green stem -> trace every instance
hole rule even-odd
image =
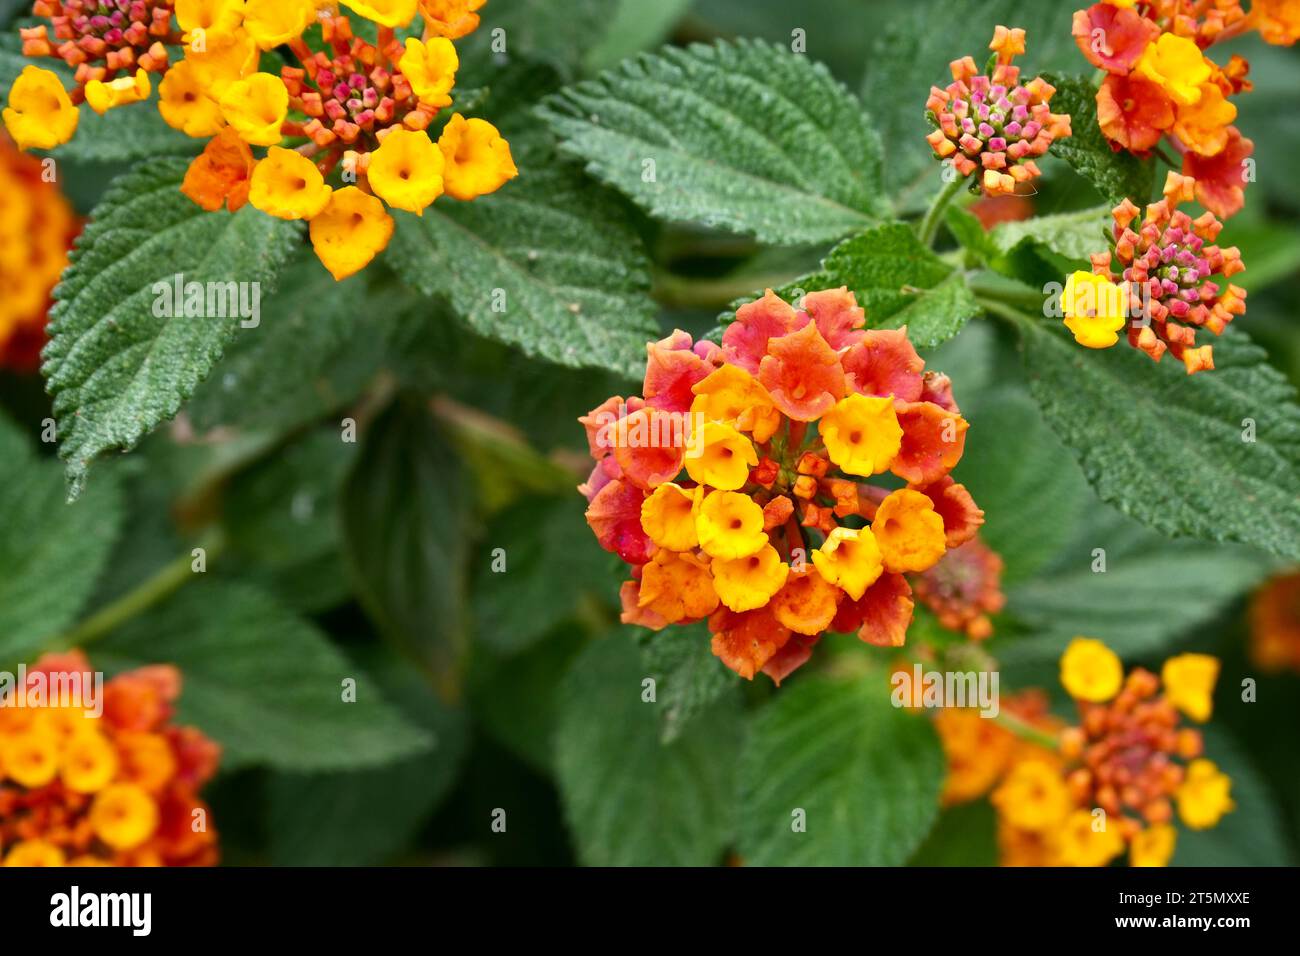
[[[980,306],[990,313],[1010,321],[1015,325],[1019,325],[1032,321],[1028,315],[1002,302],[978,295],[976,299]]]
[[[918,237],[921,243],[927,247],[932,246],[945,211],[947,207],[966,182],[966,177],[960,177],[946,184],[935,196],[919,224],[917,230]]]
[[[767,288],[780,288],[798,277],[798,273],[786,273],[766,275],[745,275],[716,278],[687,278],[665,271],[660,271],[655,274],[652,297],[663,306],[675,308],[722,309],[737,299],[752,297],[755,293]]]
[[[995,719],[999,723],[1022,739],[1055,751],[1058,746],[1058,741],[1055,735],[1035,727],[1013,714],[1002,710]]]
[[[177,591],[192,577],[192,552],[178,557],[134,589],[107,605],[72,629],[49,643],[54,646],[67,649],[83,647],[107,635]],[[224,540],[214,537],[201,544],[205,549],[207,559],[211,559],[224,549]]]

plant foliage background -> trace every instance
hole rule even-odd
[[[0,377],[0,659],[6,667],[72,641],[110,672],[160,660],[178,663],[186,679],[180,714],[225,746],[222,774],[210,795],[227,863],[697,864],[993,864],[993,811],[981,802],[939,813],[944,761],[933,731],[863,688],[881,656],[845,637],[781,689],[739,681],[711,655],[706,633],[647,635],[617,624],[618,562],[595,545],[582,516],[583,433],[574,420],[608,395],[635,390],[646,342],[677,326],[704,335],[764,287],[807,290],[850,282],[874,326],[906,326],[929,364],[950,374],[972,433],[956,473],[989,515],[983,536],[1006,560],[1007,606],[990,649],[1001,663],[1003,686],[1057,686],[1055,661],[1073,634],[1100,636],[1130,662],[1155,664],[1178,649],[1207,650],[1225,661],[1211,749],[1232,780],[1238,809],[1213,831],[1181,839],[1175,864],[1295,864],[1300,850],[1300,680],[1258,675],[1246,656],[1248,594],[1268,576],[1300,561],[1300,335],[1294,310],[1300,274],[1299,53],[1248,41],[1255,92],[1242,98],[1239,124],[1256,142],[1260,176],[1225,237],[1242,248],[1250,318],[1216,342],[1217,372],[1192,378],[1127,349],[1085,354],[1049,324],[1012,324],[986,314],[967,275],[1042,287],[1094,249],[1113,196],[1150,187],[1149,172],[1078,134],[1045,162],[1033,219],[982,232],[968,212],[954,210],[937,255],[892,221],[919,213],[942,182],[924,140],[923,99],[953,58],[980,47],[996,22],[1027,27],[1033,68],[1067,77],[1082,73],[1066,3],[810,0],[491,0],[464,52],[460,81],[511,142],[522,175],[496,196],[404,216],[381,263],[337,285],[304,247],[297,226],[256,212],[204,214],[176,190],[194,146],[146,109],[87,116],[75,141],[55,152],[64,188],[91,221],[60,290],[46,379]],[[263,282],[262,326],[150,317],[148,286],[172,274]],[[0,49],[0,87],[23,66],[10,28]],[[789,834],[788,806],[830,823]],[[146,600],[129,615],[99,615],[144,587]],[[935,621],[919,618],[910,639],[947,640]],[[1235,705],[1242,677],[1259,679],[1258,703]],[[58,419],[58,452],[39,438],[49,416]],[[339,703],[342,678],[358,680],[357,703]],[[1258,420],[1258,443],[1240,442],[1242,418]],[[807,56],[788,55],[794,29],[806,31]],[[496,26],[506,28],[508,55],[488,49]],[[205,575],[189,572],[194,547],[209,556]],[[658,182],[645,182],[640,157],[655,156]],[[1088,568],[1097,547],[1108,551],[1107,574]],[[641,702],[644,678],[657,679],[657,703]],[[498,287],[512,304],[504,315],[489,306]],[[357,443],[341,440],[344,419],[357,422]],[[507,811],[506,833],[492,831],[494,810]],[[0,2],[11,27],[21,4]]]

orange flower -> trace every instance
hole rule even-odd
[[[1203,156],[1191,150],[1184,155],[1182,172],[1195,180],[1196,200],[1220,218],[1227,220],[1244,206],[1244,190],[1250,172],[1246,164],[1254,149],[1253,141],[1242,136],[1237,127],[1228,127],[1226,141],[1222,149],[1212,156]]]
[[[1127,76],[1148,45],[1160,35],[1160,26],[1130,9],[1106,3],[1097,3],[1084,10],[1076,11],[1073,18],[1072,31],[1075,41],[1083,55],[1095,66],[1117,76]]]
[[[798,330],[768,342],[768,352],[760,363],[758,377],[783,415],[798,421],[812,421],[827,413],[846,392],[844,372],[839,357],[822,336],[815,324],[807,324]]]
[[[216,211],[224,206],[233,212],[243,207],[248,200],[251,178],[255,164],[250,147],[233,129],[225,128],[209,142],[202,153],[191,162],[180,190],[199,206],[208,211]]]
[[[1251,659],[1261,668],[1273,672],[1288,669],[1300,672],[1300,572],[1290,572],[1273,578],[1256,591],[1250,602],[1249,616],[1251,629],[1249,646]]]
[[[1098,121],[1102,132],[1110,140],[1135,153],[1148,152],[1156,146],[1164,134],[1173,127],[1175,120],[1174,104],[1161,87],[1142,76],[1130,75],[1109,75],[1103,81],[1096,98]]]

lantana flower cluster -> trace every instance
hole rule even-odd
[[[1254,146],[1233,124],[1238,112],[1230,97],[1251,89],[1246,59],[1234,54],[1222,68],[1203,52],[1212,45],[1255,28],[1268,43],[1291,45],[1300,35],[1300,3],[1295,0],[1255,0],[1248,15],[1236,0],[1106,0],[1074,13],[1073,35],[1085,58],[1107,73],[1096,96],[1098,125],[1113,146],[1144,157],[1167,139],[1182,157],[1182,172],[1196,181],[1196,199],[1223,219],[1242,208],[1246,181],[1245,164]]]
[[[8,138],[0,131],[0,286],[5,292],[0,298],[0,366],[23,371],[35,370],[43,346],[52,290],[68,262],[68,251],[80,227],[77,216],[55,183],[47,181],[41,162],[19,152]]]
[[[323,264],[339,281],[363,268],[388,244],[395,226],[388,207],[420,214],[443,193],[466,201],[493,192],[517,174],[508,143],[490,122],[451,112],[435,138],[430,131],[450,106],[459,59],[452,41],[475,29],[483,0],[342,0],[341,5],[376,25],[376,43],[359,38],[335,3],[312,0],[117,0],[110,4],[37,3],[35,12],[53,19],[54,40],[43,25],[23,32],[28,55],[56,55],[77,64],[77,87],[69,94],[54,72],[27,66],[12,88],[3,119],[22,148],[54,148],[74,135],[80,101],[99,112],[149,98],[153,73],[162,73],[158,107],[165,122],[191,136],[211,140],[189,169],[181,190],[206,210],[238,209],[248,202],[273,217],[308,221],[312,243]],[[283,46],[298,61],[276,74],[258,71],[261,53]],[[397,38],[420,15],[424,22],[423,37]],[[180,60],[167,47],[182,46]]]
[[[987,72],[982,72],[970,55],[949,64],[953,82],[945,88],[933,86],[926,104],[927,116],[935,128],[926,138],[936,157],[951,162],[957,173],[964,178],[981,169],[980,184],[987,196],[1012,195],[1017,186],[1042,174],[1034,160],[1047,152],[1053,140],[1070,136],[1070,116],[1050,112],[1050,101],[1056,89],[1040,76],[1021,84],[1019,67],[1012,64],[1014,57],[1025,52],[1025,30],[998,25],[989,49],[996,52]]]
[[[1194,220],[1177,206],[1194,198],[1195,184],[1191,179],[1170,170],[1162,199],[1142,211],[1127,198],[1112,211],[1114,248],[1091,256],[1092,272],[1079,271],[1069,276],[1061,298],[1064,321],[1079,343],[1092,348],[1107,348],[1118,341],[1118,332],[1128,323],[1128,342],[1158,362],[1167,351],[1184,363],[1189,374],[1214,367],[1212,345],[1196,345],[1197,330],[1205,329],[1219,336],[1234,317],[1245,313],[1246,290],[1226,280],[1245,269],[1238,247],[1223,248],[1215,243],[1223,224],[1208,210]]]
[[[174,704],[181,692],[181,676],[173,666],[147,666],[117,676],[102,685],[102,715],[91,713],[81,704],[57,706],[57,700],[17,707],[11,699],[0,710],[0,855],[7,866],[175,866],[214,865],[218,858],[217,836],[207,805],[196,795],[217,770],[221,748],[197,729],[173,725]],[[91,673],[85,657],[79,652],[45,655],[27,671],[28,698],[40,674],[52,679]]]
[[[1126,853],[1130,866],[1166,866],[1177,845],[1176,817],[1191,830],[1212,828],[1233,808],[1230,779],[1204,756],[1201,732],[1184,724],[1183,717],[1202,724],[1210,718],[1219,662],[1208,655],[1189,653],[1166,659],[1159,676],[1139,667],[1126,674],[1118,657],[1100,641],[1076,637],[1061,659],[1061,681],[1078,706],[1078,723],[1067,726],[1048,712],[1045,694],[1031,690],[1004,702],[1002,709],[1018,723],[1056,740],[1054,748],[1024,737],[1009,727],[980,717],[977,710],[941,711],[935,721],[950,767],[944,802],[968,802],[988,792],[998,815],[998,840],[1004,866],[1104,866]]]
[[[582,418],[596,467],[581,489],[589,501],[587,521],[603,547],[619,555],[632,570],[622,589],[623,621],[655,629],[707,619],[715,655],[749,680],[761,670],[778,683],[807,660],[824,631],[855,632],[867,643],[895,647],[904,644],[914,605],[907,575],[930,571],[946,552],[971,540],[984,517],[965,488],[948,475],[963,453],[966,429],[946,375],[927,371],[903,330],[865,330],[865,314],[850,291],[844,288],[809,293],[798,310],[772,292],[740,308],[719,345],[678,332],[650,346],[642,396],[612,398]],[[864,480],[894,475],[893,488]]]

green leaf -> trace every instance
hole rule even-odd
[[[619,0],[569,0],[559,5],[552,0],[494,0],[479,8],[480,24],[474,32],[458,43],[462,62],[467,64],[476,79],[491,65],[522,54],[548,62],[568,75],[575,75],[618,12]]]
[[[1054,432],[1070,447],[1099,497],[1162,534],[1250,544],[1292,559],[1300,558],[1300,413],[1294,388],[1266,360],[1264,352],[1234,327],[1213,342],[1216,369],[1188,376],[1181,364],[1169,358],[1158,364],[1124,344],[1101,352],[1076,346],[1065,334],[1038,321],[1022,322],[1024,359],[1032,392]],[[1256,440],[1244,440],[1253,426]]]
[[[163,156],[197,154],[201,149],[205,140],[191,138],[166,124],[158,110],[156,92],[146,101],[113,109],[102,115],[97,114],[87,106],[82,105],[76,133],[70,141],[49,153],[57,159],[84,162],[126,162]],[[21,41],[15,31],[0,35],[0,100],[7,101],[9,88],[25,66],[31,65],[57,73],[67,90],[75,87],[72,70],[55,58],[30,59],[21,54]]]
[[[989,234],[995,247],[1004,255],[1009,255],[1022,245],[1039,245],[1062,257],[1080,262],[1080,268],[1087,268],[1089,255],[1108,249],[1108,227],[1112,223],[1109,207],[1096,207],[1078,211],[1044,216],[1035,216],[1027,220],[999,223]]]
[[[662,708],[662,740],[666,745],[678,738],[699,715],[706,712],[720,701],[735,697],[739,679],[712,653],[710,632],[703,623],[646,635],[642,645],[645,669],[656,679],[656,696]]]
[[[452,693],[457,683],[465,639],[465,609],[468,527],[472,499],[462,465],[428,409],[416,403],[398,402],[370,427],[355,468],[345,483],[342,499],[342,522],[345,559],[361,600],[384,636],[438,680],[443,690]]]
[[[599,43],[587,51],[583,61],[589,71],[597,71],[613,66],[623,59],[665,41],[675,25],[691,7],[692,0],[617,0],[616,9]]]
[[[999,865],[999,854],[996,837],[997,829],[997,818],[995,810],[987,800],[981,799],[945,808],[925,842],[909,861],[910,866],[945,867],[968,866],[990,867]]]
[[[514,653],[529,646],[574,613],[582,596],[612,580],[606,571],[608,555],[592,544],[590,529],[584,519],[585,501],[573,492],[562,498],[526,497],[495,517],[485,532],[474,570],[471,603],[475,614],[476,638],[503,653]]]
[[[388,695],[408,719],[426,729],[432,740],[432,751],[382,766],[353,771],[308,774],[275,773],[268,782],[268,826],[272,864],[280,866],[350,866],[375,865],[389,862],[406,847],[454,784],[468,745],[468,722],[463,713],[444,706],[411,669],[402,667],[396,658],[372,655],[362,658]]]
[[[183,275],[185,282],[241,283],[244,293],[269,292],[300,233],[299,225],[271,218],[248,205],[237,214],[205,212],[178,191],[187,165],[182,159],[162,159],[143,163],[112,186],[76,245],[70,265],[56,291],[43,370],[54,401],[71,495],[81,493],[90,463],[108,450],[132,448],[150,429],[175,415],[238,331],[256,335],[256,329],[240,329],[241,317],[158,317],[156,283],[173,284],[175,275]]]
[[[1139,205],[1144,205],[1151,196],[1155,181],[1155,163],[1153,159],[1141,160],[1126,151],[1114,152],[1098,126],[1095,100],[1097,87],[1089,77],[1047,75],[1046,79],[1058,88],[1050,104],[1053,112],[1070,114],[1072,136],[1053,142],[1051,153],[1064,159],[1082,176],[1094,185],[1109,205],[1116,205],[1126,197]]]
[[[723,705],[697,721],[671,745],[660,744],[660,704],[642,701],[642,681],[648,676],[633,639],[624,631],[617,631],[586,649],[564,683],[556,742],[556,780],[580,861],[592,866],[655,865],[703,866],[717,864],[730,839],[737,745],[742,729],[737,708]]]
[[[741,818],[739,852],[748,865],[890,866],[903,864],[923,842],[938,814],[939,796],[945,773],[945,760],[929,719],[891,706],[889,685],[882,671],[853,680],[818,678],[801,680],[782,690],[756,719],[742,751],[739,773]],[[807,831],[796,833],[797,811],[803,811]]]
[[[429,735],[404,719],[380,697],[377,688],[312,625],[290,613],[260,591],[247,586],[210,581],[191,584],[159,606],[115,631],[92,651],[94,663],[114,672],[154,663],[172,663],[182,672],[183,692],[178,705],[178,723],[195,725],[223,746],[222,768],[229,770],[255,763],[291,770],[330,770],[376,766],[428,749]],[[356,701],[343,701],[343,680],[356,680]]]
[[[910,227],[904,223],[887,223],[869,229],[837,245],[824,260],[820,270],[793,281],[774,291],[792,303],[807,292],[848,286],[866,311],[868,327],[894,329],[906,326],[910,340],[919,348],[932,348],[957,334],[968,320],[982,311],[960,275],[918,240]],[[761,295],[757,290],[754,296],[732,303],[732,310],[719,317],[723,327],[735,320],[735,307]]]
[[[645,342],[657,336],[646,255],[640,239],[627,224],[619,202],[549,156],[536,155],[532,160],[519,156],[520,177],[496,193],[464,204],[447,199],[427,209],[422,217],[397,213],[397,228],[386,258],[404,280],[423,295],[445,297],[455,313],[480,335],[519,347],[528,355],[575,367],[603,367],[631,373],[644,359]]]
[[[619,189],[658,219],[722,228],[781,245],[835,240],[862,228],[888,213],[883,191],[880,142],[857,101],[822,66],[785,48],[751,40],[646,54],[544,101],[543,112],[568,153],[582,159],[594,176]]]
[[[111,474],[79,502],[67,503],[58,463],[37,458],[26,436],[0,413],[0,661],[10,665],[45,649],[45,643],[73,624],[94,588],[121,529],[124,508],[118,476]]]

